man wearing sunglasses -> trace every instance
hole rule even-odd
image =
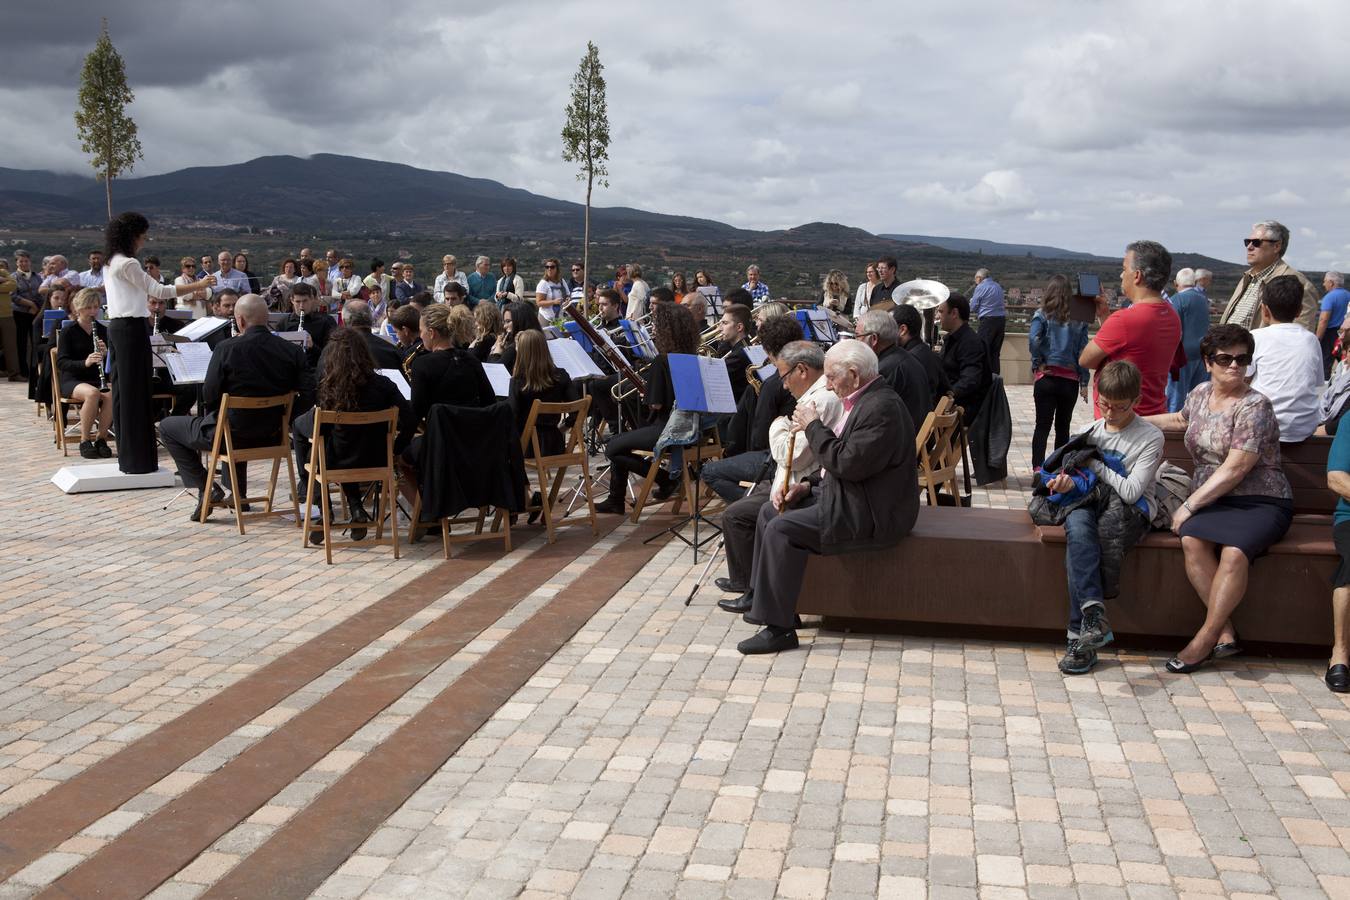
[[[1241,278],[1221,317],[1221,323],[1240,325],[1253,331],[1262,326],[1261,293],[1264,285],[1273,278],[1288,275],[1296,276],[1303,288],[1302,308],[1295,322],[1311,332],[1316,330],[1319,306],[1319,295],[1312,283],[1283,259],[1288,249],[1290,234],[1289,229],[1278,221],[1270,220],[1252,225],[1251,234],[1244,241],[1248,269]]]

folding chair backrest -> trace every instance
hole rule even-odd
[[[582,444],[585,424],[591,400],[589,395],[581,399],[564,403],[552,403],[539,400],[534,400],[522,437],[522,451],[528,456],[530,451],[532,438],[537,428],[537,419],[543,416],[558,415],[563,420],[569,415],[575,414],[575,419],[566,433],[563,455],[571,455],[576,453]]]

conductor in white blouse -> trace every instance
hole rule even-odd
[[[145,272],[136,257],[144,245],[149,227],[149,221],[140,213],[126,212],[109,221],[105,234],[107,264],[104,270],[114,395],[113,425],[117,438],[119,470],[128,474],[143,474],[158,470],[151,391],[153,363],[146,320],[149,316],[149,296],[168,300],[215,284],[215,277],[210,275],[189,284],[162,285]]]

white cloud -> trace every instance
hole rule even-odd
[[[1287,189],[1282,189],[1262,198],[1261,202],[1268,206],[1303,206],[1308,203],[1303,197]]]
[[[1217,209],[1226,210],[1240,211],[1250,209],[1253,205],[1252,196],[1245,194],[1225,198],[1219,201],[1216,205]]]
[[[902,193],[905,199],[916,203],[927,204],[963,212],[1003,213],[1022,212],[1032,209],[1035,205],[1035,197],[1025,184],[1021,176],[1014,170],[995,170],[985,174],[972,186],[964,188],[952,188],[941,182],[932,182],[907,189]]]
[[[1108,196],[1108,205],[1114,210],[1142,213],[1152,213],[1178,209],[1184,206],[1182,199],[1170,195],[1146,191],[1117,191]]]

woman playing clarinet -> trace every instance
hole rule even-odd
[[[79,401],[80,455],[87,459],[110,458],[113,454],[107,440],[112,417],[112,395],[107,391],[105,365],[107,332],[104,326],[95,320],[100,308],[100,297],[96,289],[84,288],[76,294],[70,305],[74,320],[61,330],[57,342],[57,372],[52,376],[59,379],[61,395]]]

